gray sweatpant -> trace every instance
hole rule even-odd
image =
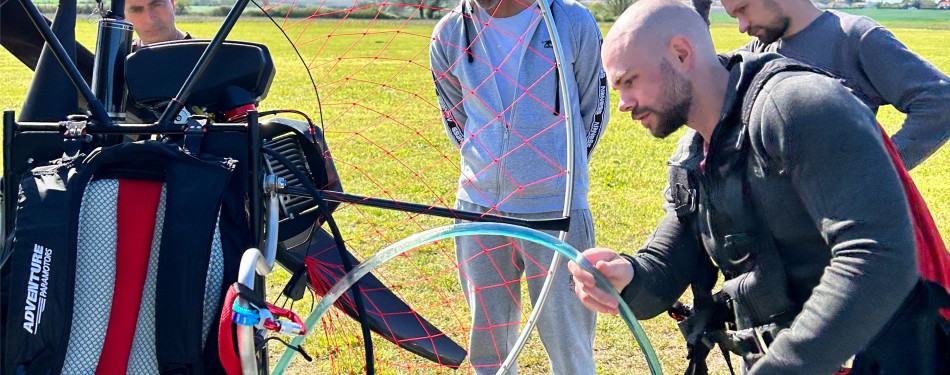
[[[455,242],[461,285],[470,309],[472,318],[468,357],[477,374],[495,374],[520,334],[521,321],[527,319],[531,311],[521,306],[521,276],[526,279],[532,306],[540,293],[555,250],[520,239],[500,236],[464,236],[455,238]],[[553,374],[579,375],[596,373],[593,358],[593,343],[596,314],[583,306],[574,293],[567,267],[568,259],[563,257],[556,278],[538,321],[537,330],[550,361]],[[595,243],[592,217],[589,209],[572,210],[570,230],[566,241],[580,251],[593,247]],[[510,217],[529,218],[548,218],[561,216],[559,212],[536,214],[503,214]],[[487,212],[487,208],[467,202],[457,201],[456,208],[476,212]],[[513,366],[509,374],[517,374],[517,366]],[[556,237],[558,232],[546,232]]]

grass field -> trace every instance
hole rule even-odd
[[[675,145],[675,136],[662,140],[654,139],[625,115],[614,110],[609,127],[591,163],[591,204],[597,230],[598,245],[632,252],[641,244],[661,217],[661,190],[665,183],[665,162]],[[316,117],[317,107],[313,92],[297,58],[281,35],[266,20],[242,20],[231,35],[232,39],[256,41],[269,45],[279,73],[264,104],[264,108],[297,108]],[[950,72],[950,11],[864,11],[890,28],[899,39],[945,72]],[[622,321],[616,317],[600,316],[595,349],[599,373],[607,374],[646,373],[645,365]],[[950,232],[950,151],[946,147],[912,172],[943,234]],[[686,365],[684,343],[671,319],[663,316],[642,322],[662,361],[665,373],[673,374],[682,373]],[[0,108],[20,108],[32,73],[4,50],[0,54]],[[383,65],[366,74],[390,75],[402,87],[411,87],[410,92],[431,94],[431,78],[423,68],[399,73],[396,67]],[[397,94],[363,93],[352,88],[336,90],[331,83],[322,88],[325,101],[345,102],[348,98],[374,105],[390,105],[401,100]],[[728,51],[747,43],[748,37],[737,32],[734,22],[718,13],[714,16],[713,35],[718,51]],[[521,373],[534,374],[547,372],[546,360],[536,337],[521,359]],[[200,38],[210,38],[218,26],[217,22],[183,22],[178,26]],[[889,132],[897,131],[904,116],[889,106],[880,111],[878,118]],[[392,45],[389,52],[426,64],[428,56],[418,55],[419,45]],[[92,47],[95,37],[95,23],[88,19],[80,19],[77,33],[81,43]],[[325,107],[323,116],[326,122],[339,121],[347,113],[347,120],[357,123],[360,115]],[[427,37],[433,25],[430,21],[405,25],[402,32]],[[367,246],[377,249],[401,237],[368,239]],[[310,374],[323,372],[297,362],[290,373]],[[336,23],[314,23],[306,33],[319,33],[332,28]],[[300,40],[305,37],[303,32],[296,36],[306,56],[314,56],[313,46]],[[411,115],[431,121],[432,113],[423,108]],[[717,359],[712,373],[727,373],[721,359]],[[335,56],[335,47],[329,45],[322,55]],[[322,71],[316,67],[312,71],[319,82]],[[286,274],[275,277],[275,285],[286,279]],[[377,156],[360,154],[353,157],[372,159]],[[360,223],[357,219],[350,231],[357,231]],[[421,37],[413,43],[424,43],[427,38]],[[616,106],[617,96],[612,93],[612,104]],[[413,228],[405,228],[405,234],[413,233]],[[611,25],[602,25],[604,33]],[[423,290],[420,298],[429,298]]]
[[[890,28],[906,28],[939,29],[945,30],[950,29],[950,14],[945,10],[912,10],[890,9],[846,9],[841,11],[853,14],[867,16]],[[710,18],[713,24],[734,24],[735,22],[721,8],[712,10]]]

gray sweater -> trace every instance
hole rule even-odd
[[[508,108],[504,108],[499,97],[491,54],[505,55],[510,51],[497,51],[486,45],[478,35],[485,26],[472,16],[474,1],[462,1],[436,25],[430,47],[430,63],[447,134],[461,153],[461,173],[457,199],[509,213],[529,213],[560,212],[564,206],[567,146],[564,115],[570,114],[574,122],[573,209],[586,209],[589,184],[588,161],[607,124],[609,116],[609,97],[600,55],[601,32],[589,10],[574,0],[551,0],[551,9],[565,56],[567,89],[573,93],[574,100],[567,114],[561,107],[551,37],[542,21],[523,40],[527,48],[522,57],[515,96],[521,98]],[[508,124],[498,118],[510,116]],[[470,46],[471,56],[464,51]]]
[[[799,33],[765,46],[755,38],[742,49],[755,52],[775,52],[820,68],[846,80],[846,84],[859,93],[875,113],[879,106],[890,104],[907,115],[903,127],[891,137],[908,171],[918,165],[935,152],[950,138],[950,78],[933,65],[908,49],[892,33],[870,18],[830,10],[825,12]]]
[[[753,104],[748,130],[751,155],[741,165],[750,165],[748,180],[752,201],[780,256],[788,287],[788,295],[798,312],[789,330],[778,336],[768,355],[756,363],[752,374],[830,374],[844,361],[867,346],[898,309],[918,279],[913,232],[903,188],[887,154],[871,111],[835,79],[812,73],[781,73],[768,82]],[[716,127],[707,156],[718,158],[699,172],[703,154],[703,139],[694,131],[687,131],[670,163],[671,168],[684,168],[700,174],[708,189],[701,190],[698,213],[678,218],[672,207],[642,250],[630,259],[635,271],[634,279],[621,293],[641,320],[661,313],[701,276],[707,252],[714,251],[699,240],[725,234],[704,232],[702,222],[728,217],[730,202],[723,198],[736,197],[736,177],[725,157],[735,153],[740,126],[736,114],[743,97],[739,93],[763,63],[777,55],[755,55],[741,52],[742,61],[733,65],[722,120]]]

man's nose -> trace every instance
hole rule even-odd
[[[621,94],[620,99],[618,105],[618,109],[622,112],[631,112],[636,108],[637,102],[632,98],[628,95]]]
[[[749,29],[750,25],[750,23],[745,19],[741,17],[739,19],[738,17],[739,27],[739,32],[742,33],[747,33]]]

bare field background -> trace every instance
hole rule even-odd
[[[608,129],[591,163],[592,186],[590,196],[599,245],[631,252],[637,249],[661,217],[661,190],[665,182],[665,161],[675,147],[676,135],[663,140],[656,140],[614,107]],[[316,100],[304,69],[287,42],[267,20],[246,19],[239,22],[230,38],[260,42],[270,47],[279,72],[261,109],[292,108],[304,111],[316,118]],[[901,41],[945,72],[950,71],[950,12],[880,10],[861,13],[877,19],[892,30]],[[598,323],[595,350],[599,373],[607,374],[647,373],[645,364],[624,323],[618,317],[600,316]],[[941,231],[950,236],[950,151],[945,147],[912,173],[930,208]],[[658,353],[666,373],[681,374],[687,364],[683,341],[671,318],[661,316],[642,323]],[[0,53],[0,108],[19,109],[33,73],[3,49]],[[721,15],[714,15],[712,32],[717,49],[724,52],[735,49],[748,41],[748,37],[738,33],[734,22]],[[547,361],[535,335],[532,343],[521,358],[521,374],[548,373]],[[211,38],[221,20],[184,20],[178,26],[199,38]],[[93,46],[95,39],[95,20],[81,15],[77,29],[78,41],[87,46]],[[891,107],[884,107],[877,117],[891,134],[900,128],[904,116]],[[414,22],[404,26],[404,30],[424,35],[430,34],[434,22]],[[431,85],[431,76],[414,71],[403,79],[414,84]],[[297,361],[288,372],[304,374],[324,372]],[[270,279],[271,290],[276,291],[288,279],[285,272]],[[714,359],[712,373],[728,373],[721,359]],[[383,352],[397,350],[387,342],[377,339],[377,349]],[[617,106],[616,93],[612,93],[612,105]],[[400,373],[399,369],[388,369],[384,373]],[[605,33],[611,25],[605,23],[601,28]],[[275,354],[280,345],[272,345]],[[386,244],[380,241],[377,250]],[[433,113],[418,114],[429,117]]]

